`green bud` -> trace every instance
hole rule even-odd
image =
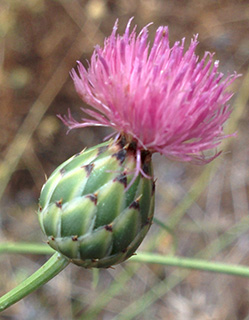
[[[140,173],[134,178],[136,163],[136,145],[132,143],[127,143],[123,137],[116,141],[112,140],[83,151],[67,160],[54,171],[41,190],[38,214],[40,224],[50,246],[68,258],[75,264],[88,268],[94,267],[103,268],[119,263],[129,258],[136,250],[149,230],[152,220],[154,209],[154,185],[151,158],[151,154],[147,151],[141,151],[141,168],[151,179],[146,178]],[[134,182],[128,187],[133,178]]]

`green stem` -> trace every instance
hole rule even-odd
[[[16,287],[10,291],[0,298],[0,312],[6,309],[26,296],[53,278],[69,264],[69,260],[68,260],[60,254],[56,252],[47,262],[28,278]]]
[[[159,254],[147,253],[141,253],[140,253],[131,257],[128,261],[143,263],[147,263],[160,264],[170,266],[174,266],[182,268],[193,269],[204,271],[214,272],[245,277],[249,278],[249,268],[245,266],[233,264],[229,264],[214,262],[212,262],[205,260],[193,258],[187,258],[172,256],[164,256]]]
[[[46,244],[31,243],[21,242],[3,242],[5,243],[0,243],[0,254],[7,253],[11,253],[30,254],[52,254],[56,252],[50,247]]]
[[[211,262],[203,259],[181,257],[156,254],[148,252],[140,252],[136,255],[133,256],[128,260],[132,262],[161,264],[168,266],[172,266],[189,269],[194,269],[204,271],[214,272],[226,274],[235,275],[249,278],[249,267],[240,265],[215,262]],[[25,243],[8,243],[0,244],[0,253],[16,253],[31,254],[51,254],[55,251],[45,244]],[[47,263],[51,260],[51,258]]]

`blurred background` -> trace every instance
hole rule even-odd
[[[134,15],[133,25],[137,24],[139,30],[150,21],[154,23],[149,27],[151,40],[158,26],[168,24],[171,44],[185,37],[187,46],[194,34],[199,34],[198,54],[202,56],[205,51],[216,52],[215,58],[220,60],[220,70],[226,75],[235,71],[244,75],[233,84],[232,90],[237,92],[233,100],[234,111],[226,129],[227,134],[237,130],[237,136],[223,144],[224,151],[220,157],[207,166],[198,167],[190,164],[173,162],[159,156],[154,156],[155,172],[157,180],[156,218],[166,225],[167,230],[154,223],[140,250],[191,257],[198,257],[228,263],[249,265],[249,196],[248,98],[249,86],[249,1],[229,0],[218,1],[210,0],[117,0],[0,0],[0,7],[0,187],[0,242],[12,241],[45,242],[39,227],[36,212],[39,193],[45,179],[60,163],[87,146],[92,146],[100,142],[110,131],[99,128],[87,128],[66,133],[67,129],[55,115],[67,113],[69,107],[76,119],[83,117],[79,107],[84,105],[75,92],[69,72],[76,64],[76,60],[86,61],[90,56],[96,44],[102,45],[105,37],[110,35],[115,19],[119,18],[119,33],[123,32],[129,18]],[[237,277],[154,265],[143,265],[127,262],[112,269],[102,270],[98,273],[71,265],[49,283],[1,314],[1,319],[25,320],[38,319],[156,319],[179,320],[249,320],[249,280]],[[0,294],[5,293],[41,266],[49,257],[34,255],[2,254],[0,258]]]

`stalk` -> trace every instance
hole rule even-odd
[[[10,291],[0,298],[0,312],[6,309],[26,296],[30,293],[34,291],[57,275],[60,272],[69,264],[69,260],[64,257],[60,254],[56,252],[47,262],[28,278],[16,287]]]
[[[146,263],[161,264],[167,266],[172,266],[181,268],[192,269],[203,271],[211,272],[220,273],[244,277],[249,278],[249,270],[248,266],[216,262],[208,261],[204,259],[193,258],[189,258],[174,256],[164,255],[147,252],[140,252],[129,258],[130,262]],[[34,243],[17,243],[7,242],[0,245],[0,253],[11,253],[34,254],[51,254],[56,251],[44,244]],[[52,259],[51,258],[47,263]]]
[[[3,253],[11,254],[9,253],[26,254],[45,254],[50,255],[56,252],[54,250],[46,244],[23,242],[2,242],[4,243],[0,243],[0,254],[5,254]]]
[[[244,277],[249,278],[249,268],[246,266],[233,264],[229,264],[216,262],[212,262],[205,260],[193,258],[189,258],[173,256],[165,256],[158,254],[140,252],[140,253],[131,257],[129,261],[133,262],[146,263],[160,264],[168,266],[172,266],[189,269],[197,270],[202,271],[219,273],[232,275]]]

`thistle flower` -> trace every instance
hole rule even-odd
[[[210,161],[220,153],[210,158],[205,155],[205,151],[216,148],[223,139],[232,135],[225,135],[223,131],[223,125],[230,115],[231,109],[228,102],[233,95],[225,90],[236,79],[237,75],[233,74],[226,77],[218,71],[219,62],[214,60],[214,54],[206,52],[201,60],[195,53],[198,43],[196,35],[191,41],[189,48],[184,52],[184,39],[170,47],[168,35],[168,28],[162,26],[157,29],[154,41],[150,49],[148,39],[148,26],[144,27],[137,36],[136,27],[130,32],[131,18],[122,37],[116,34],[118,25],[116,20],[111,36],[105,40],[103,48],[96,46],[87,69],[78,61],[78,71],[72,70],[71,74],[76,90],[83,101],[94,108],[81,108],[91,119],[83,118],[81,123],[77,122],[70,113],[61,120],[71,129],[92,126],[104,126],[114,128],[117,133],[126,136],[128,140],[134,140],[137,145],[137,161],[139,166],[141,150],[147,150],[152,153],[157,152],[173,159],[198,163],[205,163]]]
[[[204,156],[204,151],[217,147],[226,136],[223,132],[223,124],[228,118],[231,112],[228,102],[232,95],[225,90],[235,80],[236,74],[223,78],[223,74],[218,72],[218,62],[213,60],[213,54],[205,53],[201,61],[195,53],[197,43],[197,35],[193,38],[188,49],[184,53],[184,39],[170,47],[167,27],[159,27],[150,50],[148,40],[148,25],[136,36],[135,28],[130,32],[130,19],[123,36],[116,35],[117,21],[110,37],[106,39],[103,48],[96,47],[87,70],[79,61],[78,66],[78,73],[73,69],[71,73],[77,91],[81,98],[92,107],[82,110],[92,118],[82,119],[82,123],[77,122],[70,113],[67,117],[60,117],[71,129],[90,126],[107,126],[115,129],[116,137],[102,144],[81,152],[68,160],[57,168],[45,184],[41,192],[38,215],[41,227],[47,238],[50,246],[78,265],[89,268],[94,267],[101,268],[122,262],[133,254],[144,238],[151,224],[154,212],[155,184],[153,180],[152,153],[158,152],[170,158],[201,163],[211,161],[214,157],[208,158]]]

